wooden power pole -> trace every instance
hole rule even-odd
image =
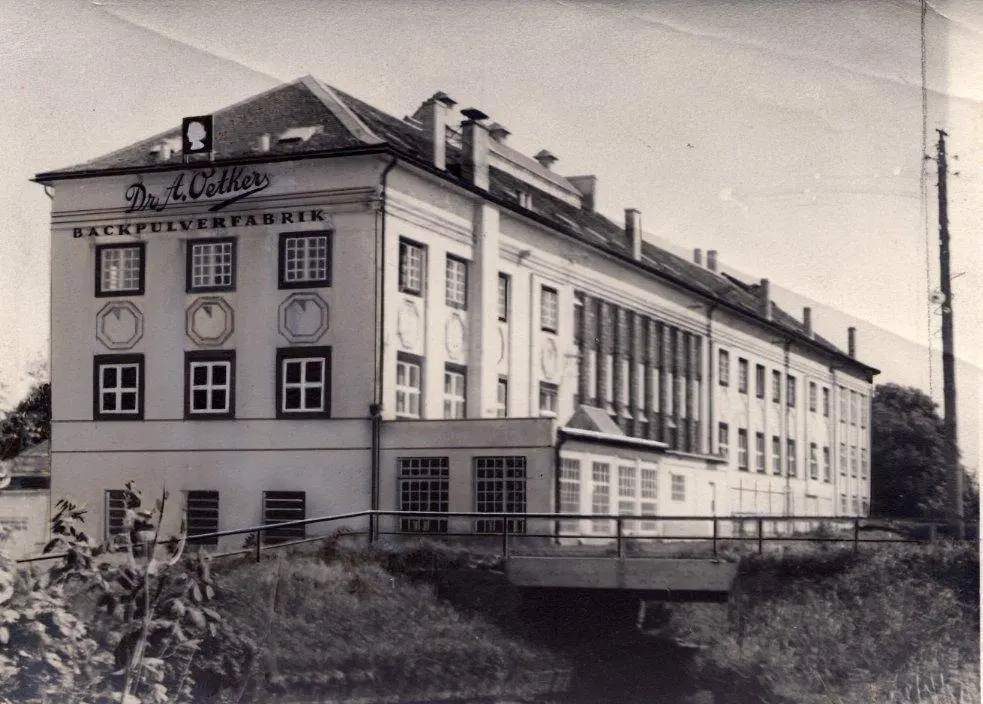
[[[940,269],[942,304],[941,314],[942,329],[944,416],[944,428],[946,435],[947,484],[947,520],[958,538],[964,538],[963,493],[963,480],[958,451],[954,343],[953,336],[953,300],[951,284],[948,221],[947,212],[947,163],[945,139],[947,135],[945,131],[937,129],[939,135],[937,160],[938,166],[938,215],[940,238]]]

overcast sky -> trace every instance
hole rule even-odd
[[[177,125],[183,116],[206,113],[309,73],[401,118],[438,89],[447,92],[463,107],[477,107],[511,130],[510,144],[530,155],[544,147],[560,158],[554,169],[563,175],[597,174],[600,211],[620,222],[626,207],[639,207],[647,233],[684,251],[718,249],[723,270],[755,280],[767,276],[779,290],[775,297],[798,317],[803,305],[814,305],[817,330],[845,349],[847,325],[858,325],[861,360],[883,370],[878,382],[897,381],[941,394],[939,319],[926,304],[938,276],[935,164],[923,161],[921,7],[917,0],[719,2],[703,0],[596,3],[571,0],[527,1],[210,2],[131,0],[0,1],[0,121],[5,139],[0,201],[4,226],[0,232],[0,376],[14,399],[23,392],[25,368],[48,353],[49,200],[29,176],[94,157]],[[928,148],[934,154],[935,128],[947,129],[958,175],[949,180],[960,405],[960,432],[966,465],[979,467],[983,353],[983,249],[978,235],[983,209],[983,3],[931,0],[926,20]]]

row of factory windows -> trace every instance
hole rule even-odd
[[[867,397],[855,391],[849,390],[841,386],[839,390],[840,398],[840,422],[866,428],[868,419]],[[718,349],[718,384],[727,388],[730,384],[731,373],[730,352],[725,349]],[[749,360],[739,357],[737,361],[738,380],[737,387],[739,394],[749,394]],[[758,363],[755,367],[755,396],[760,399],[765,399],[766,367]],[[796,376],[786,374],[786,402],[788,407],[792,408],[796,407]],[[781,403],[782,372],[773,369],[771,397],[773,403]],[[819,387],[817,383],[810,381],[808,387],[808,403],[810,412],[817,412],[819,408]],[[821,387],[822,415],[829,418],[831,399],[831,388]]]
[[[477,513],[500,514],[525,514],[527,505],[526,481],[527,463],[525,456],[476,456],[472,458],[474,509]],[[399,511],[446,513],[450,510],[449,501],[450,464],[448,457],[397,458],[398,506]],[[207,536],[220,530],[219,492],[214,490],[190,490],[185,492],[186,531],[189,536]],[[262,498],[262,525],[307,520],[306,491],[264,491]],[[105,527],[107,540],[121,539],[125,530],[126,510],[138,507],[138,496],[126,489],[105,490]],[[447,533],[447,517],[400,517],[397,523],[398,531],[413,533]],[[281,526],[263,530],[263,542],[272,543],[304,538],[306,534],[306,525]],[[503,528],[503,518],[475,518],[473,530],[477,533],[501,533]],[[509,519],[509,532],[525,532],[525,520],[517,517]],[[218,544],[218,536],[211,536],[192,541],[196,545]]]
[[[839,445],[839,467],[841,476],[847,476],[848,469],[851,477],[856,478],[859,474],[861,479],[866,480],[869,475],[869,461],[867,449],[849,445],[849,462],[847,453],[848,445],[842,441]],[[740,471],[750,471],[749,460],[749,436],[747,428],[738,428],[737,433],[737,466]],[[758,431],[755,435],[755,468],[758,473],[767,473],[766,442],[766,434]],[[785,471],[789,477],[796,477],[798,473],[796,439],[788,438],[786,442]],[[773,434],[771,445],[772,472],[776,475],[783,475],[781,438]],[[814,442],[809,444],[809,479],[820,480],[820,446]],[[718,446],[720,456],[730,457],[730,426],[722,421],[718,426]],[[832,480],[831,451],[827,445],[821,447],[823,481],[829,484]]]

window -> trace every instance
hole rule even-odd
[[[755,388],[756,398],[763,399],[765,395],[765,366],[758,364],[755,369],[756,373],[756,383]]]
[[[145,243],[106,245],[96,247],[95,296],[108,296],[143,295],[145,286]]]
[[[276,357],[277,366],[276,370],[278,395],[277,418],[313,418],[330,416],[330,403],[331,347],[295,347],[278,349]]]
[[[446,263],[445,294],[445,302],[448,306],[459,309],[467,309],[467,291],[468,267],[467,262],[447,254]]]
[[[760,473],[766,473],[765,443],[765,435],[761,432],[756,432],[756,471]]]
[[[219,531],[219,491],[189,490],[186,494],[186,505],[187,535],[192,546],[209,545],[218,545],[218,537],[214,536],[204,539],[190,540],[191,536],[211,534]]]
[[[510,278],[507,274],[498,273],[498,286],[497,290],[498,296],[498,320],[504,322],[508,322],[508,317],[510,297]]]
[[[561,458],[560,475],[560,513],[581,514],[581,483],[580,476],[581,468],[579,459]],[[564,533],[578,531],[578,521],[563,521],[560,530]]]
[[[813,480],[818,480],[819,476],[818,461],[818,447],[816,443],[810,443],[810,478]]]
[[[859,399],[860,409],[860,424],[861,428],[867,428],[868,412],[868,401],[866,395],[860,395]]]
[[[850,393],[850,425],[857,425],[858,422],[859,412],[858,400],[856,392],[852,391]]]
[[[796,403],[796,380],[794,376],[788,374],[787,379],[787,406],[790,408],[794,408]]]
[[[772,403],[780,403],[781,395],[781,372],[773,369],[772,376]]]
[[[685,476],[683,475],[671,474],[671,499],[677,502],[681,502],[685,501],[686,495],[685,491],[686,487]]]
[[[445,513],[449,511],[449,461],[447,457],[398,458],[398,481],[401,511],[436,512]],[[400,517],[399,528],[401,532],[422,533],[446,533],[448,524],[446,517]]]
[[[830,389],[824,387],[822,390],[822,401],[823,417],[829,417],[830,413]]]
[[[139,507],[139,499],[135,494],[125,489],[120,490],[106,490],[104,495],[105,503],[105,534],[107,541],[113,536],[122,535],[124,531],[124,525],[126,510]]]
[[[291,521],[304,520],[306,516],[306,494],[302,491],[263,491],[263,524],[267,525]],[[270,544],[304,538],[306,534],[306,526],[304,524],[264,530],[262,534],[264,543]]]
[[[839,388],[840,398],[840,423],[846,423],[848,415],[848,403],[847,390],[842,387]]]
[[[809,382],[808,392],[809,394],[809,411],[814,413],[817,409],[818,395],[817,386],[815,382]]]
[[[610,515],[610,464],[595,462],[592,465],[592,484],[591,513],[595,515]],[[611,533],[613,529],[608,520],[594,520],[592,524],[592,531],[596,533]]]
[[[823,446],[823,474],[824,482],[828,483],[831,482],[831,463],[830,448],[827,446]]]
[[[743,471],[748,471],[748,430],[740,427],[737,432],[738,434],[738,468]]]
[[[850,477],[857,477],[857,463],[858,465],[857,446],[850,446]]]
[[[93,416],[94,420],[142,420],[144,413],[144,356],[140,353],[126,355],[98,355],[94,357],[94,401]]]
[[[448,364],[445,368],[444,377],[444,419],[461,419],[466,417],[466,368]]]
[[[318,232],[314,233],[281,234],[279,242],[279,289],[295,288],[331,285],[331,232]]]
[[[846,476],[847,472],[847,458],[846,443],[840,443],[839,461],[840,467],[840,472],[841,476]]]
[[[773,474],[778,475],[782,475],[781,445],[779,436],[773,436],[772,441],[772,458]]]
[[[508,416],[508,378],[499,376],[497,384],[496,409],[496,417],[503,418]]]
[[[718,423],[718,454],[723,457],[729,457],[729,426],[725,423]]]
[[[788,459],[787,457],[788,475],[790,477],[795,477],[797,476],[795,439],[788,439],[787,443]]]
[[[718,368],[719,386],[729,386],[729,352],[722,349],[718,351]]]
[[[401,292],[417,295],[423,295],[425,288],[425,273],[426,251],[424,246],[405,239],[400,239],[399,246],[399,276],[398,285]]]
[[[541,330],[552,332],[557,332],[558,328],[558,294],[556,290],[545,286],[541,287],[540,313],[541,317]]]
[[[658,484],[658,470],[653,468],[641,467],[640,490],[641,499],[640,510],[641,514],[651,516],[657,514]],[[645,531],[652,531],[656,530],[656,521],[643,521],[640,528]]]
[[[861,478],[866,480],[868,477],[868,455],[866,449],[861,449],[861,459],[860,464]]]
[[[236,241],[232,237],[223,239],[189,240],[187,248],[186,292],[226,291],[235,289]]]
[[[539,387],[539,403],[540,415],[552,416],[556,416],[557,412],[558,394],[558,389],[557,385],[552,383],[541,381]]]
[[[503,456],[499,457],[474,457],[476,511],[483,513],[501,513],[524,514],[526,510],[526,458],[522,456]],[[502,533],[504,528],[502,518],[492,519],[476,520],[476,533]],[[508,523],[508,533],[520,533],[525,531],[525,522],[524,518],[510,517]]]
[[[635,466],[627,465],[622,465],[618,467],[618,495],[619,499],[618,508],[618,515],[634,515],[636,499],[638,491],[636,470]]]
[[[739,357],[738,364],[738,389],[739,393],[748,394],[749,370],[748,360]]]
[[[185,353],[185,418],[233,418],[235,414],[234,389],[235,365],[235,352],[230,350],[218,351],[193,351]]]
[[[402,353],[400,353],[397,360],[396,379],[396,418],[421,418],[421,398],[422,380],[420,358]]]

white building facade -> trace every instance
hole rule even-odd
[[[718,272],[714,256],[689,262],[644,242],[639,212],[629,209],[619,225],[594,212],[595,178],[559,176],[549,153],[530,158],[506,146],[506,130],[471,109],[458,129],[451,100],[440,92],[401,121],[308,77],[213,114],[215,141],[204,155],[183,153],[178,129],[76,167],[37,175],[52,191],[52,496],[83,500],[109,536],[120,529],[123,483],[131,479],[148,494],[163,485],[180,495],[172,520],[186,508],[193,533],[375,508],[389,510],[689,515],[846,516],[865,515],[869,501],[869,407],[874,369],[856,360],[853,334],[845,354],[772,304],[765,279],[752,287]],[[386,523],[391,530],[454,531],[468,526],[430,519]],[[574,521],[563,532],[600,534],[604,521]],[[502,524],[492,518],[467,523],[474,531],[495,532]],[[631,530],[657,534],[659,521],[639,521]]]

